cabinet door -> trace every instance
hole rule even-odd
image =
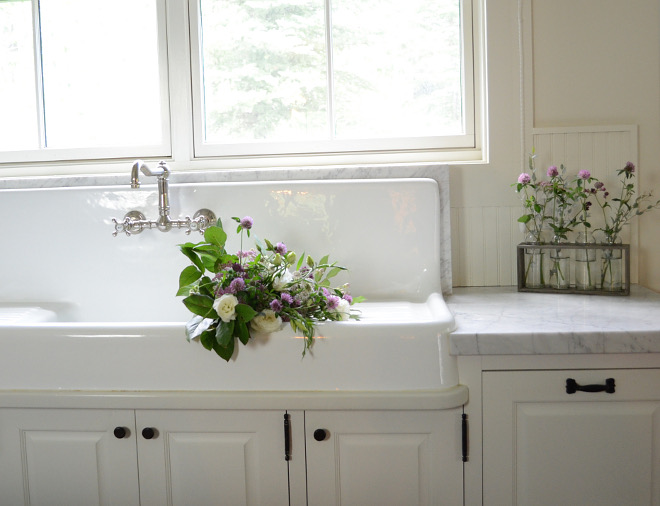
[[[462,505],[462,475],[460,410],[438,411],[306,411],[307,472],[309,504],[314,506],[331,505],[354,506],[375,505],[383,506],[392,505],[440,505],[455,506]]]
[[[304,451],[301,443],[303,431],[302,415],[292,414],[291,424],[296,451],[289,462],[285,458],[284,411],[184,410],[139,410],[136,414],[138,433],[138,453],[142,506],[180,505],[184,506],[220,504],[235,505],[289,505],[288,462],[299,468],[298,475],[304,477]],[[153,429],[153,437],[146,439],[141,433],[145,429]]]
[[[484,505],[576,505],[580,504],[621,506],[659,504],[660,464],[660,371],[593,370],[587,371],[484,372],[483,378],[483,455]],[[566,381],[569,377],[581,385],[603,385],[608,377],[615,380],[615,392],[566,392]]]
[[[134,432],[134,412],[130,410],[62,409],[12,409],[2,408],[0,414],[0,503],[11,505],[25,504],[49,506],[94,505],[139,505],[139,499],[135,437]],[[114,435],[115,427],[125,428],[123,437],[119,438]]]

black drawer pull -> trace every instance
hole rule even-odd
[[[126,438],[130,436],[130,432],[128,428],[119,426],[113,430],[114,435],[117,439],[121,439]]]
[[[611,378],[606,379],[604,385],[579,385],[573,378],[568,378],[566,381],[566,394],[573,394],[578,391],[594,393],[597,392],[605,392],[609,394],[615,393],[615,380]]]
[[[147,427],[142,430],[142,434],[143,438],[148,440],[153,439],[158,437],[158,432],[155,428],[149,427]]]
[[[325,440],[328,439],[329,435],[329,431],[326,429],[319,428],[314,431],[313,436],[315,440],[320,442]]]

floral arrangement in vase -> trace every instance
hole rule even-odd
[[[238,224],[236,231],[240,236],[240,250],[231,255],[225,248],[227,236],[219,219],[216,226],[206,228],[203,242],[179,244],[181,252],[193,262],[180,273],[178,296],[184,296],[183,302],[193,316],[186,326],[186,335],[189,341],[198,338],[206,349],[214,351],[228,362],[233,355],[237,339],[245,346],[254,334],[268,334],[279,331],[288,323],[295,332],[301,332],[305,338],[303,356],[313,345],[316,324],[329,320],[340,321],[360,318],[350,306],[365,299],[351,296],[348,285],[332,288],[330,279],[346,269],[330,262],[327,254],[318,263],[304,253],[299,257],[282,242],[256,241],[255,249],[243,250],[243,236],[249,237],[254,221],[251,217],[232,217]]]
[[[651,203],[652,192],[646,192],[636,196],[634,182],[635,166],[630,161],[616,173],[622,177],[620,190],[613,197],[607,190],[604,183],[593,177],[589,170],[579,170],[572,180],[567,178],[565,167],[550,166],[546,171],[547,179],[541,182],[537,176],[534,162],[535,154],[529,156],[529,171],[519,175],[517,183],[512,184],[521,196],[524,213],[517,221],[526,225],[524,275],[526,287],[535,288],[564,289],[574,286],[576,290],[592,291],[601,289],[614,291],[622,289],[622,269],[621,265],[622,249],[613,246],[621,243],[620,234],[623,228],[633,217],[660,206],[660,200]],[[595,202],[602,212],[602,226],[592,227],[591,210]],[[548,244],[557,245],[556,249],[535,247]],[[601,264],[597,265],[597,251],[601,251]],[[569,280],[569,268],[574,275],[573,284]],[[597,240],[593,233],[600,233],[604,239]],[[581,248],[566,245],[586,245]],[[568,235],[573,233],[572,242]],[[571,250],[576,252],[570,257]]]

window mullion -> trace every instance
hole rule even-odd
[[[42,46],[41,26],[40,5],[40,0],[32,0],[33,32],[34,71],[35,79],[37,126],[38,144],[40,148],[45,148],[47,144],[46,133],[45,106],[44,98],[43,77]]]
[[[327,91],[328,95],[327,101],[328,113],[328,121],[329,139],[335,139],[335,126],[334,103],[334,76],[333,55],[332,32],[332,0],[325,0],[325,13],[326,35],[327,70],[327,83],[328,87]]]

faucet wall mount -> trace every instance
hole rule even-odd
[[[174,228],[184,229],[186,234],[196,231],[203,233],[206,228],[216,223],[216,215],[208,209],[200,209],[194,214],[192,220],[188,215],[183,219],[172,220],[170,216],[169,193],[168,179],[170,172],[165,161],[160,161],[157,168],[152,170],[141,160],[135,160],[131,170],[131,188],[140,188],[139,172],[151,177],[157,177],[159,216],[156,220],[148,220],[142,212],[135,210],[129,211],[122,220],[112,219],[115,228],[113,237],[123,232],[128,236],[141,233],[145,229],[156,228],[161,231],[166,232]]]

